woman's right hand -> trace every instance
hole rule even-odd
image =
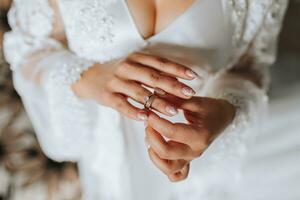
[[[128,97],[144,105],[145,97],[150,95],[152,93],[147,89],[144,86],[155,89],[159,91],[174,95],[181,98],[188,99],[192,97],[195,93],[191,88],[177,80],[177,78],[192,80],[197,77],[197,74],[185,66],[157,56],[139,53],[133,53],[125,59],[115,64],[107,66],[106,65],[96,64],[83,73],[81,79],[76,82],[72,87],[73,90],[78,97],[85,99],[92,99],[102,105],[110,107],[116,110],[127,117],[141,121],[145,121],[147,118],[147,112],[134,106],[128,102]],[[173,116],[178,113],[177,108],[173,105],[165,100],[157,96],[152,103],[152,109],[169,116]]]

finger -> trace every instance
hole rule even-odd
[[[111,102],[110,107],[114,109],[120,113],[121,114],[131,119],[137,120],[140,121],[146,121],[148,118],[148,113],[145,111],[135,107],[128,102],[126,97],[120,94],[114,94],[110,95]]]
[[[182,159],[187,160],[191,160],[196,157],[195,156],[195,155],[190,147],[184,144],[175,142],[173,141],[165,141],[165,139],[157,132],[152,128],[149,125],[146,129],[146,134],[147,140],[152,149],[159,155],[159,157],[163,159],[174,160]]]
[[[168,176],[169,180],[173,182],[176,182],[181,181],[187,178],[189,173],[190,165],[191,164],[186,164],[188,165],[185,165],[181,171],[174,173]]]
[[[175,77],[181,78],[189,80],[195,79],[195,78],[199,76],[193,71],[187,67],[183,65],[167,59],[158,56],[147,54],[145,54],[137,52],[129,56],[129,59],[139,63],[153,68],[160,71],[174,76]]]
[[[180,98],[176,96],[169,94],[165,93],[165,92],[155,88],[155,91],[158,96],[163,99],[167,101],[168,102],[172,103],[174,105],[178,108],[181,108],[182,103],[185,101],[190,100],[191,99],[186,99]]]
[[[170,94],[172,94],[181,98],[189,99],[190,98],[195,94],[195,91],[191,88],[185,84],[178,81],[176,78],[164,75],[152,68],[147,67],[138,63],[130,62],[124,63],[125,67],[121,67],[121,68],[118,73],[118,76],[125,79],[129,80],[133,80],[143,84],[152,88],[159,88],[165,91]]]
[[[149,148],[148,151],[149,156],[154,165],[159,169],[165,174],[168,176],[174,173],[175,173],[183,168],[187,163],[187,161],[183,160],[178,160],[174,161],[161,159],[155,152],[152,148]]]
[[[145,99],[144,98],[152,94],[151,92],[142,86],[142,85],[132,81],[128,81],[116,78],[111,84],[112,84],[111,88],[110,88],[113,92],[120,93],[127,96],[143,105],[145,103]],[[177,108],[163,99],[157,96],[155,97],[151,105],[151,109],[152,108],[159,112],[168,116],[173,116],[177,114],[178,112]]]
[[[205,97],[196,97],[189,99],[189,101],[182,101],[181,105],[180,106],[181,109],[189,111],[198,113],[206,111],[208,107],[212,105],[212,101],[214,101],[214,99]]]
[[[148,125],[150,126],[163,136],[174,141],[185,144],[190,145],[194,143],[200,139],[202,139],[199,134],[197,128],[194,127],[194,126],[181,123],[173,123],[167,120],[160,117],[154,113],[150,113],[148,117]]]
[[[165,95],[161,95],[160,97],[165,100],[172,103],[173,104],[177,107],[186,111],[188,111],[198,113],[205,112],[209,106],[212,106],[212,103],[217,100],[216,99],[205,97],[203,97],[195,96],[187,100],[188,99],[185,99],[179,98],[173,95],[167,94],[163,94]]]

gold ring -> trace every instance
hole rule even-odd
[[[155,98],[155,94],[154,93],[150,95],[145,97],[145,101],[144,106],[145,109],[150,109],[153,102]]]

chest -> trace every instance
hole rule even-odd
[[[126,0],[126,3],[130,11],[136,25],[140,33],[145,39],[150,37],[156,34],[161,31],[165,28],[186,11],[197,0],[142,0],[144,1],[136,0]]]
[[[154,5],[154,0],[145,0],[141,1],[135,0],[61,0],[60,3],[61,12],[64,23],[68,41],[69,48],[78,55],[82,57],[102,63],[118,58],[124,57],[132,52],[146,49],[151,50],[151,53],[161,55],[166,57],[187,60],[192,63],[199,63],[203,60],[211,60],[215,62],[218,60],[224,60],[228,53],[228,45],[231,41],[231,35],[227,20],[229,16],[220,0],[172,0],[172,4],[167,0],[156,1]]]

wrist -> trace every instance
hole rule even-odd
[[[78,78],[71,84],[71,88],[75,95],[80,98],[84,98],[88,96],[89,96],[89,90],[87,89],[90,81],[89,81],[91,76],[92,78],[94,74],[98,74],[101,66],[99,63],[96,63],[91,65],[85,69],[81,71]]]

